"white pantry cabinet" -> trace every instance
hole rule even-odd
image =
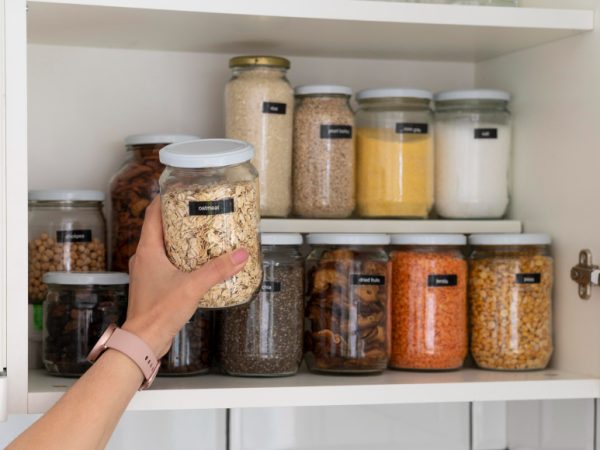
[[[594,17],[600,6],[598,1],[529,1],[522,9],[349,0],[217,0],[4,0],[6,113],[0,155],[4,155],[0,201],[7,226],[0,236],[0,248],[4,247],[0,276],[7,308],[0,309],[0,334],[7,367],[8,399],[2,398],[3,409],[13,413],[41,413],[57,401],[73,380],[50,377],[27,368],[27,189],[72,188],[107,189],[107,182],[124,158],[122,140],[128,134],[155,131],[189,132],[210,138],[223,135],[222,91],[228,76],[227,60],[231,55],[255,52],[286,55],[293,61],[290,77],[293,84],[334,82],[360,88],[376,86],[413,86],[434,90],[477,87],[508,88],[515,96],[512,108],[515,120],[513,202],[508,221],[323,221],[265,220],[262,228],[271,231],[329,231],[337,229],[360,232],[491,232],[548,231],[554,236],[556,261],[555,329],[556,351],[550,370],[531,373],[498,373],[470,369],[449,374],[388,372],[378,377],[326,377],[305,373],[293,378],[256,380],[212,376],[158,380],[152,390],[136,394],[129,410],[153,410],[437,403],[564,399],[592,399],[600,397],[600,289],[588,303],[580,300],[568,273],[582,247],[600,253],[600,214],[595,193],[599,191],[600,129],[595,123],[600,114],[600,61],[600,32],[594,30]]]

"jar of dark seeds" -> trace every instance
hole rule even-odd
[[[86,360],[89,353],[107,327],[113,323],[120,325],[125,321],[127,307],[128,275],[124,273],[108,272],[74,273],[60,272],[49,272],[44,275],[43,280],[48,286],[48,292],[43,309],[43,363],[48,373],[59,376],[80,376],[92,365]]]
[[[223,370],[230,375],[243,376],[272,377],[292,375],[296,373],[302,359],[303,345],[303,289],[304,275],[303,262],[298,249],[303,240],[300,234],[289,234],[261,233],[264,278],[259,294],[248,304],[221,312],[221,325],[219,335],[219,357]]]

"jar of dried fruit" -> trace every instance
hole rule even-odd
[[[388,258],[384,248],[390,241],[389,236],[376,234],[310,234],[306,240],[313,248],[307,259],[308,302],[306,308],[307,329],[305,338],[307,351],[306,358],[309,368],[314,371],[348,373],[374,373],[383,371],[388,364],[387,313],[388,289]]]
[[[430,370],[444,370],[457,369],[461,367],[468,351],[467,326],[467,263],[461,251],[466,244],[466,237],[462,235],[429,235],[400,234],[391,236],[391,264],[392,268],[391,311],[392,336],[390,358],[390,367],[401,369]]]
[[[125,140],[127,151],[127,160],[121,168],[113,177],[110,182],[110,188],[112,215],[111,225],[112,235],[111,270],[128,272],[129,268],[128,263],[131,256],[135,253],[140,236],[146,208],[159,192],[159,185],[158,181],[164,167],[160,162],[158,153],[160,149],[169,144],[189,140],[200,139],[196,136],[181,134],[141,134],[129,136]]]
[[[205,139],[172,144],[160,150],[160,161],[167,166],[160,178],[161,202],[165,245],[167,254],[172,263],[182,271],[190,272],[217,256],[242,248],[249,252],[249,258],[242,270],[231,278],[211,288],[199,301],[199,308],[223,308],[249,302],[259,290],[262,278],[262,265],[258,230],[260,221],[259,206],[259,190],[256,170],[250,162],[253,155],[253,147],[246,142],[223,139]]]
[[[552,312],[553,259],[550,253],[551,237],[544,234],[500,234],[496,235],[473,235],[468,239],[473,248],[469,265],[470,274],[469,291],[471,335],[471,352],[478,366],[486,369],[509,370],[533,370],[546,368],[553,351]]]

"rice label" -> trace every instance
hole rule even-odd
[[[474,138],[477,139],[498,139],[498,129],[494,128],[479,128],[474,130]]]
[[[92,241],[92,230],[60,230],[56,232],[56,238],[57,242],[62,243],[87,243]]]
[[[427,287],[446,287],[457,286],[458,282],[458,275],[429,275],[427,279]]]
[[[516,274],[516,284],[540,284],[541,282],[541,273],[525,273],[521,274]]]
[[[381,286],[385,285],[385,276],[381,275],[371,275],[355,274],[351,276],[351,281],[352,285],[362,285]]]
[[[320,139],[352,139],[352,126],[348,125],[320,125]]]
[[[277,281],[263,281],[261,288],[261,292],[273,293],[282,291],[281,290],[281,282]]]
[[[221,200],[209,201],[193,201],[189,202],[189,216],[202,216],[226,214],[234,212],[234,198],[226,198]]]
[[[262,111],[263,113],[270,114],[278,114],[285,115],[286,113],[287,106],[285,103],[267,102],[263,102]]]
[[[428,134],[429,128],[428,123],[396,123],[396,134],[414,134],[421,135]]]

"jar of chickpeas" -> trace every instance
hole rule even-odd
[[[552,312],[553,260],[550,251],[551,237],[544,234],[501,234],[495,235],[472,235],[468,241],[473,247],[469,267],[470,274],[469,291],[471,333],[471,352],[477,365],[482,368],[500,370],[532,370],[545,369],[553,353]]]

